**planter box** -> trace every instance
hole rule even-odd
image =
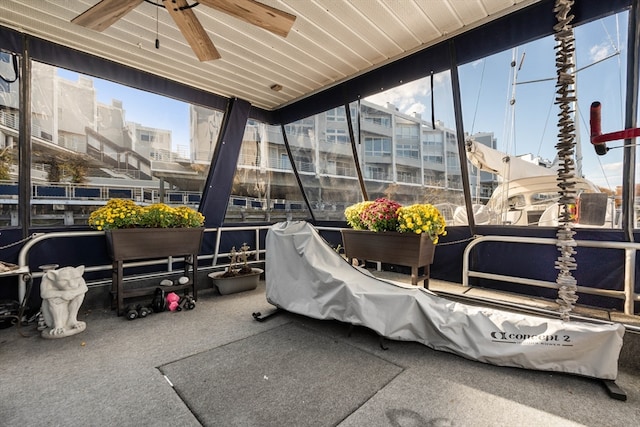
[[[203,236],[204,228],[131,228],[129,229],[121,229],[107,230],[105,233],[109,250],[109,254],[114,261],[160,258],[172,256],[185,256],[199,253]]]
[[[428,289],[428,283],[430,268],[434,258],[435,246],[429,236],[424,234],[389,232],[375,232],[363,230],[342,229],[341,233],[345,254],[349,259],[355,259],[380,262],[411,267],[411,283],[416,286],[418,281],[424,280],[424,287]],[[418,277],[418,272],[420,268],[424,269],[423,275]]]
[[[126,289],[123,282],[124,270],[124,261],[164,258],[175,256],[185,256],[183,276],[189,277],[188,283],[166,287],[166,292],[184,290],[186,295],[189,291],[197,301],[197,270],[198,256],[203,238],[204,228],[132,228],[108,230],[105,233],[109,254],[113,261],[112,280],[112,308],[116,309],[119,316],[124,312],[124,299],[149,295],[153,295],[157,286],[132,289]]]
[[[252,268],[252,272],[253,273],[229,277],[220,277],[225,273],[223,272],[210,273],[208,276],[212,279],[213,284],[218,290],[220,294],[225,295],[245,291],[256,289],[263,270],[259,268]]]

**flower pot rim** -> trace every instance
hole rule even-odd
[[[246,277],[251,276],[257,274],[261,274],[265,271],[263,269],[255,267],[252,267],[252,273],[248,274],[239,275],[230,277],[221,277],[226,271],[227,270],[222,271],[214,272],[208,274],[208,277],[212,278],[217,280],[232,279],[240,277]]]
[[[136,226],[132,227],[110,228],[105,230],[101,230],[106,233],[119,232],[123,231],[138,230],[193,230],[206,229],[202,226],[194,227],[150,227]]]

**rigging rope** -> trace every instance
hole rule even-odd
[[[476,118],[478,110],[481,92],[482,86],[483,88],[484,77],[486,65],[486,58],[483,58],[482,63],[483,64],[482,69],[480,76],[480,82],[478,85],[478,92],[476,97],[475,104],[474,113],[471,128],[470,134],[473,135],[474,133]]]
[[[482,237],[482,235],[474,234],[476,235],[474,235],[470,237],[448,242],[438,242],[438,246],[445,246],[458,244],[468,242],[476,239],[480,237]]]
[[[557,248],[560,253],[555,263],[555,267],[558,271],[556,282],[559,286],[557,302],[562,320],[569,321],[571,312],[578,298],[576,294],[577,282],[571,272],[576,269],[577,265],[574,259],[576,243],[574,239],[573,221],[570,210],[570,205],[575,205],[576,201],[575,178],[574,169],[575,125],[572,113],[572,105],[576,100],[574,84],[575,80],[573,57],[575,46],[574,32],[571,22],[575,16],[570,14],[574,0],[556,0],[554,10],[558,23],[554,26],[556,45],[556,61],[557,78],[555,103],[561,108],[558,117],[558,142],[556,146],[559,160],[558,183],[560,197],[558,203],[561,209],[557,233]]]
[[[0,246],[0,250],[3,250],[20,244],[28,241],[40,235],[42,233],[34,233],[20,240],[10,243],[7,244],[3,246]]]

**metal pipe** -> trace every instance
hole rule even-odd
[[[31,206],[30,202],[32,198],[31,189],[31,158],[32,154],[31,141],[31,97],[32,91],[31,80],[31,64],[29,43],[30,39],[27,35],[23,35],[23,49],[20,69],[21,73],[19,81],[20,100],[19,101],[20,107],[19,116],[20,120],[19,135],[19,144],[18,148],[19,158],[18,185],[19,191],[18,214],[23,238],[29,237],[29,228],[31,225]]]
[[[310,217],[312,222],[315,222],[315,215],[310,203],[300,176],[298,171],[292,151],[286,134],[285,125],[281,124],[281,131],[285,147],[290,161],[291,167],[297,182],[306,205],[309,210]]]
[[[500,307],[507,307],[521,311],[532,313],[536,313],[553,317],[557,317],[559,312],[552,310],[533,306],[525,304],[493,299],[483,296],[471,295],[461,295],[444,291],[438,291],[437,294],[446,298],[469,300],[482,303],[496,305]],[[570,314],[571,319],[593,323],[604,324],[612,324],[616,322],[595,318],[582,316],[574,314]],[[627,331],[640,332],[640,327],[634,325],[624,324],[623,325]]]
[[[629,13],[627,51],[627,80],[625,110],[625,129],[636,128],[637,119],[638,95],[638,75],[639,71],[638,60],[638,51],[640,47],[640,30],[638,26],[640,11],[639,0],[634,0]],[[623,157],[622,210],[622,227],[628,242],[634,242],[633,230],[635,226],[635,186],[636,152],[635,146],[631,146],[631,139],[624,140]]]
[[[635,284],[636,250],[631,248],[625,248],[625,260],[624,283],[625,283],[624,292],[625,299],[624,310],[624,314],[634,314],[634,304],[636,297],[633,286],[634,285],[628,286],[625,284]]]
[[[624,314],[633,315],[634,302],[640,301],[640,295],[635,293],[635,254],[640,248],[640,243],[594,241],[586,240],[575,240],[576,246],[621,250],[625,250],[625,282],[623,291],[616,291],[580,286],[579,290],[584,293],[612,297],[624,300]],[[557,239],[514,236],[482,236],[476,238],[467,245],[463,253],[462,286],[469,286],[469,277],[479,277],[528,285],[547,287],[555,287],[555,282],[541,281],[512,276],[500,275],[469,270],[469,259],[471,251],[479,244],[487,242],[540,244],[553,245],[557,244]]]
[[[476,228],[470,188],[470,182],[468,168],[468,163],[466,155],[465,138],[463,119],[461,95],[454,40],[451,40],[449,44],[451,66],[450,70],[451,74],[451,79],[454,107],[454,112],[456,127],[456,133],[458,144],[458,152],[463,186],[463,190],[466,212],[467,210],[468,225],[471,235],[476,235]]]
[[[69,232],[58,232],[34,234],[30,240],[26,242],[19,252],[18,260],[18,264],[20,268],[26,267],[28,271],[28,261],[29,251],[36,245],[45,240],[59,238],[89,237],[93,236],[104,235],[105,231],[73,231]],[[222,232],[239,231],[256,231],[256,260],[259,260],[261,251],[259,248],[259,234],[261,230],[270,228],[270,226],[247,226],[245,227],[230,227],[208,228],[204,232],[217,232],[216,241],[213,255],[205,255],[197,257],[199,260],[204,259],[213,258],[213,262],[212,267],[218,266],[216,265],[219,254],[220,236]],[[150,261],[129,262],[123,265],[127,268],[167,264],[167,273],[173,270],[173,263],[183,261],[184,257],[168,257],[160,260]],[[107,271],[112,269],[112,264],[107,265],[102,265],[86,267],[85,272]],[[19,301],[24,301],[26,290],[26,280],[20,280],[18,284],[18,289]],[[43,272],[31,272],[26,274],[34,278],[42,277]]]
[[[348,129],[349,134],[351,142],[352,151],[354,164],[360,187],[363,196],[363,200],[368,201],[369,199],[367,190],[365,185],[363,176],[358,155],[358,151],[356,146],[355,133],[353,127],[351,112],[349,102],[344,105],[345,110]],[[359,137],[361,133],[360,130],[360,110],[361,106],[360,104],[360,100],[358,100],[358,116],[358,125]],[[358,139],[358,144],[361,144],[360,137]]]

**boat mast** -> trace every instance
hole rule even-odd
[[[518,73],[521,69],[525,58],[525,53],[522,54],[519,64],[516,62],[517,54],[517,48],[512,48],[512,60],[510,64],[512,76],[509,83],[511,85],[510,96],[508,99],[509,109],[509,113],[508,120],[505,121],[505,126],[503,130],[503,135],[506,142],[504,151],[506,154],[503,160],[502,174],[497,174],[502,177],[501,208],[500,216],[502,225],[507,223],[508,217],[509,182],[511,178],[510,170],[512,165],[510,161],[512,156],[510,153],[515,153],[516,148],[515,139],[515,112],[517,79]]]

